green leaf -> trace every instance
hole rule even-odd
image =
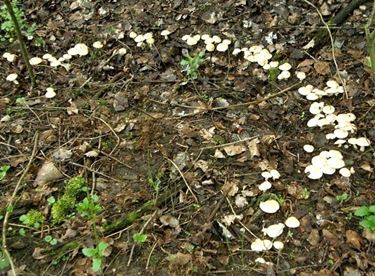
[[[371,205],[373,206],[369,206],[368,210],[369,208],[369,212],[374,213],[375,213],[375,205]]]
[[[133,239],[136,243],[140,244],[144,243],[147,239],[147,235],[145,234],[137,233],[133,235]]]
[[[83,248],[82,251],[83,255],[85,255],[87,257],[91,257],[95,256],[96,252],[96,249],[95,249],[91,247],[89,248]]]
[[[10,168],[10,166],[8,165],[4,165],[0,167],[0,180],[4,179],[7,173]]]
[[[48,242],[48,243],[53,239],[52,236],[48,235],[44,238],[44,241]]]
[[[363,206],[359,208],[355,211],[354,215],[359,217],[363,217],[368,215],[369,213],[369,208],[367,206]]]
[[[373,215],[366,218],[366,219],[361,221],[360,224],[360,225],[366,229],[370,230],[371,232],[375,232],[375,216]]]
[[[104,251],[105,251],[108,246],[109,245],[105,242],[100,242],[97,246],[97,251],[100,256],[103,256]]]
[[[56,200],[54,196],[50,196],[49,198],[48,196],[47,203],[48,201],[48,205],[53,205],[56,201]]]
[[[93,258],[92,265],[92,270],[95,272],[97,272],[101,270],[102,266],[102,259],[100,258]]]
[[[3,270],[9,267],[10,264],[8,258],[2,253],[1,252],[0,259],[0,270]]]

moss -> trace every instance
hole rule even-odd
[[[43,215],[40,211],[33,209],[32,209],[26,214],[22,215],[19,219],[23,224],[28,226],[33,227],[38,229],[44,223],[45,219]]]

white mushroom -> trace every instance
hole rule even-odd
[[[366,149],[364,148],[370,145],[370,141],[366,138],[365,137],[361,137],[357,139],[357,145],[360,146],[360,151],[364,152],[363,151]]]
[[[6,80],[11,82],[15,82],[18,76],[16,73],[13,73],[9,74],[6,78]]]
[[[258,186],[259,190],[264,191],[266,191],[272,187],[272,184],[268,181],[267,180],[263,182]]]
[[[280,241],[277,241],[273,242],[273,247],[278,250],[282,250],[284,247],[284,243]]]
[[[305,85],[307,86],[303,86],[298,89],[298,93],[304,96],[306,96],[312,92],[313,88],[313,86],[311,85]]]
[[[285,71],[285,70],[281,72],[277,77],[278,80],[281,80],[290,78],[291,74],[289,71]]]
[[[189,37],[186,41],[187,45],[192,46],[197,44],[199,40],[198,40],[194,37],[189,36]]]
[[[331,114],[334,113],[335,109],[332,105],[328,105],[324,106],[322,110],[323,112],[323,113],[327,114]]]
[[[296,228],[300,226],[300,222],[299,221],[296,217],[292,216],[290,217],[288,217],[285,221],[285,225],[290,228]]]
[[[270,175],[271,174],[273,180],[279,179],[280,178],[280,174],[277,170],[273,169],[270,171]]]
[[[290,64],[286,62],[286,63],[281,64],[279,67],[280,70],[284,71],[288,71],[292,68],[291,64]]]
[[[351,171],[347,168],[342,168],[339,170],[339,174],[343,176],[344,177],[350,177],[351,175]]]
[[[285,226],[283,223],[277,223],[279,224],[275,224],[268,226],[270,227],[264,228],[263,227],[262,232],[267,235],[271,238],[275,238],[279,236],[283,233],[283,230]]]
[[[346,138],[348,135],[348,131],[341,129],[337,129],[333,132],[336,137],[336,138],[341,139]]]
[[[306,76],[305,72],[300,71],[296,71],[295,74],[297,78],[301,81],[305,79],[306,77]]]
[[[228,47],[228,44],[226,44],[222,42],[223,43],[219,43],[216,48],[216,50],[220,52],[224,52],[227,51]]]
[[[251,243],[251,250],[258,252],[265,251],[266,251],[272,248],[272,242],[270,240],[266,240],[256,239],[255,241]]]
[[[78,55],[80,56],[84,56],[88,54],[88,47],[83,43],[79,43],[74,46],[74,47],[76,50]]]
[[[311,179],[319,179],[323,176],[323,172],[321,168],[313,165],[310,165],[305,168],[304,172],[308,174],[307,177]]]
[[[304,151],[306,151],[308,153],[312,153],[314,150],[314,146],[307,144],[303,146]]]
[[[30,65],[37,65],[41,63],[42,61],[42,59],[38,57],[34,57],[29,60]]]
[[[212,38],[215,43],[220,43],[222,41],[220,37],[216,35],[215,34]]]
[[[215,49],[215,45],[211,43],[210,44],[206,44],[206,47],[205,47],[208,52],[213,52]]]
[[[271,199],[264,202],[260,202],[260,204],[259,206],[262,211],[266,213],[274,213],[278,211],[280,207],[279,203],[275,200]]]
[[[309,112],[314,115],[321,113],[324,107],[324,102],[314,102],[310,105]]]
[[[46,91],[45,97],[48,98],[53,98],[57,95],[56,94],[54,90],[52,87],[48,87],[46,90]]]
[[[235,57],[236,56],[241,52],[241,49],[237,48],[235,48],[232,53]]]
[[[129,37],[133,39],[134,39],[138,36],[137,33],[136,33],[133,31],[129,33]]]
[[[169,35],[172,33],[168,30],[166,29],[162,31],[161,30],[161,34],[160,32],[161,36],[164,36],[164,40],[165,38],[167,40]]]
[[[15,54],[12,54],[8,52],[6,52],[1,56],[6,59],[7,59],[8,62],[13,62],[15,60],[16,56]]]
[[[93,43],[93,47],[97,49],[99,49],[103,48],[103,43],[100,41],[96,41]]]

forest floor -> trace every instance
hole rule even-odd
[[[375,275],[374,233],[359,225],[363,218],[353,215],[358,208],[375,204],[374,174],[375,160],[375,111],[374,84],[369,70],[364,65],[367,53],[364,27],[371,13],[371,3],[367,2],[352,13],[339,27],[331,26],[333,41],[329,39],[317,46],[310,43],[317,32],[327,32],[319,14],[327,21],[347,5],[349,1],[312,1],[319,11],[305,1],[183,0],[51,1],[22,1],[27,21],[37,26],[33,39],[27,41],[30,57],[43,57],[46,53],[58,58],[69,52],[74,55],[57,61],[63,65],[54,66],[45,59],[34,67],[37,84],[32,88],[17,42],[2,42],[1,54],[8,52],[18,55],[12,63],[0,57],[1,76],[0,93],[0,206],[3,230],[2,246],[6,245],[17,275],[277,275]],[[320,96],[315,101],[335,109],[328,114],[354,114],[356,119],[348,124],[354,129],[336,138],[345,142],[342,146],[326,136],[336,128],[332,122],[316,127],[309,127],[313,102],[297,91],[309,84],[321,91],[327,89],[328,81],[341,91],[330,97]],[[341,152],[347,171],[335,170],[316,179],[305,170],[321,151]],[[214,35],[230,40],[229,49],[223,52],[205,50],[203,39],[189,46],[183,35]],[[269,61],[292,65],[286,70],[263,67],[245,56],[253,47],[267,50]],[[347,143],[348,138],[365,137],[373,143],[362,150]],[[270,199],[280,207],[276,213],[264,213],[259,207]],[[0,263],[4,272],[12,273],[12,266],[4,251]],[[281,225],[281,233],[268,238],[264,231],[271,225]],[[71,50],[78,42],[87,45],[89,52],[78,54]],[[295,229],[282,225],[288,217],[295,217],[300,223]],[[262,250],[256,249],[256,239],[272,241]],[[148,41],[136,42],[132,34],[147,34]],[[10,73],[18,74],[16,82],[5,80]],[[283,249],[270,248],[275,240],[282,243]],[[290,72],[285,79],[277,79],[282,70]],[[305,152],[304,145],[313,145],[314,151]],[[169,30],[168,38],[161,35],[163,30]]]

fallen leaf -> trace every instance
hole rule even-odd
[[[230,145],[223,148],[227,155],[230,156],[234,156],[240,154],[245,151],[246,151],[246,147],[243,145]]]
[[[258,145],[260,142],[258,138],[256,138],[252,140],[248,142],[247,141],[247,145],[250,153],[250,159],[251,159],[257,156],[260,156],[260,152],[258,146]]]
[[[224,185],[222,186],[222,190],[224,194],[225,195],[229,196],[233,196],[237,193],[239,188],[238,188],[237,184],[233,181],[225,181]]]
[[[361,246],[362,240],[358,233],[352,230],[347,230],[345,234],[346,234],[346,238],[347,242],[357,249],[359,250]]]
[[[172,254],[167,257],[167,259],[173,267],[174,266],[183,266],[189,263],[192,259],[191,255],[189,254],[184,254],[179,252],[176,254]]]
[[[46,161],[42,166],[38,172],[38,173],[33,185],[36,186],[40,186],[49,182],[59,179],[63,177],[63,175],[57,168],[54,164],[54,163],[50,161]]]
[[[318,74],[322,75],[326,75],[330,74],[331,70],[330,69],[330,63],[321,61],[319,61],[314,63],[314,68]]]

